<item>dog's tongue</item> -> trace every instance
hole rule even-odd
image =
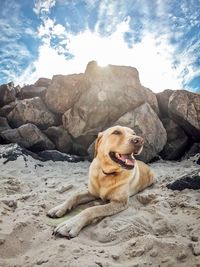
[[[135,162],[135,158],[134,160],[133,154],[122,154],[116,153],[116,157],[120,160],[124,162],[125,164],[130,166],[134,166]]]

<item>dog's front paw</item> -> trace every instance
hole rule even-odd
[[[61,217],[66,213],[66,209],[62,203],[61,205],[59,205],[51,209],[47,212],[47,216],[51,217],[52,218],[57,218]]]
[[[56,236],[60,236],[67,237],[69,239],[70,239],[77,236],[80,231],[83,227],[84,225],[82,221],[80,216],[79,215],[75,216],[75,217],[63,222],[64,223],[59,224],[54,230],[52,234]]]

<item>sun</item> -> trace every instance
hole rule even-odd
[[[98,66],[101,67],[107,67],[109,64],[108,60],[105,59],[107,58],[100,58],[102,59],[98,59],[97,62]]]

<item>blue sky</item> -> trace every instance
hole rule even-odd
[[[169,88],[174,89],[184,88],[193,91],[200,90],[200,0],[104,0],[100,1],[92,0],[0,0],[0,84],[12,81],[20,85],[33,83],[40,77],[51,77],[55,74],[83,73],[89,60],[97,60],[99,65],[104,66],[108,64],[125,65],[136,67],[139,71],[142,84],[156,92]]]

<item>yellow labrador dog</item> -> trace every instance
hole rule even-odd
[[[90,207],[85,209],[81,213],[57,226],[54,230],[52,234],[64,236],[71,238],[77,236],[81,229],[96,219],[115,214],[127,208],[128,206],[129,197],[135,194],[149,186],[154,182],[154,175],[148,166],[144,163],[135,159],[134,156],[140,154],[143,148],[144,141],[141,137],[137,136],[133,130],[127,127],[115,126],[100,133],[99,134],[95,144],[95,157],[90,165],[89,176],[88,191],[86,192],[75,194],[68,198],[64,203],[49,210],[47,216],[55,218],[60,217],[73,208],[80,204],[88,202],[98,198],[109,201],[107,204]]]

